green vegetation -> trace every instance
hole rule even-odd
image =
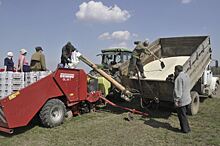
[[[178,145],[206,146],[211,145],[215,146],[220,145],[220,99],[215,98],[213,99],[206,99],[201,104],[199,113],[197,115],[189,117],[192,132],[188,134],[183,134],[178,131],[179,125],[176,113],[164,112],[163,109],[152,113],[151,117],[143,118],[138,115],[133,115],[133,120],[129,122],[124,118],[127,117],[127,113],[114,113],[106,111],[101,111],[82,115],[75,117],[56,128],[44,128],[35,124],[33,124],[27,127],[17,129],[15,134],[11,136],[0,132],[0,146],[51,146],[55,145],[60,146],[64,146],[68,145],[73,146],[88,145],[101,146],[108,145],[112,146],[123,145],[127,146],[132,145],[136,146],[140,145],[144,146],[149,145],[163,145],[174,146]]]

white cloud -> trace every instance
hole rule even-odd
[[[184,4],[188,4],[192,2],[192,0],[181,0],[181,3]]]
[[[131,35],[130,32],[126,31],[116,31],[112,33],[112,38],[116,40],[128,40],[129,39]]]
[[[88,21],[105,22],[122,22],[127,20],[130,16],[129,12],[126,10],[122,10],[116,5],[115,5],[112,7],[105,6],[102,2],[89,1],[87,4],[87,2],[83,2],[79,7],[79,11],[75,14],[77,18],[78,19],[84,21]]]
[[[2,1],[0,0],[0,7],[2,5]]]
[[[131,38],[131,33],[128,31],[114,31],[116,32],[112,32],[111,34],[108,32],[106,32],[98,36],[100,37],[97,37],[101,40],[110,40],[108,39],[116,40],[120,41],[129,40],[130,36]]]
[[[126,31],[115,31],[111,33],[112,32],[107,32],[103,33],[97,37],[99,38],[97,39],[104,40],[111,40],[111,43],[113,43],[110,47],[110,48],[117,47],[123,47],[128,48],[129,45],[127,45],[131,43],[131,40],[132,42],[135,38],[136,40],[138,36],[138,34],[129,32],[130,31],[124,30]]]
[[[102,34],[97,38],[101,40],[106,40],[111,39],[111,34],[110,36],[109,32],[106,32]]]

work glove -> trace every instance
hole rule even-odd
[[[166,78],[167,83],[168,82],[174,83],[174,76],[175,75],[171,74],[167,76],[169,77]]]
[[[175,107],[181,107],[181,104],[179,100],[174,100]]]
[[[76,56],[77,58],[81,56],[82,54],[80,52],[76,52]]]
[[[71,63],[73,61],[69,58],[67,59],[68,63]]]

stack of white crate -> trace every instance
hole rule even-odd
[[[21,89],[24,88],[24,73],[16,72],[0,72],[0,99],[9,95],[12,93]]]
[[[39,80],[47,76],[53,72],[50,71],[41,71],[37,72],[28,72],[24,74],[23,72],[0,72],[0,99],[1,99],[11,94],[12,93],[17,91]]]
[[[29,72],[25,73],[25,86],[27,86],[45,77],[52,73],[51,71],[39,71],[35,72]]]
[[[28,72],[26,73],[25,74],[25,87],[37,81],[39,77],[39,73],[37,72]]]

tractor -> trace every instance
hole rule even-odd
[[[101,56],[101,64],[96,65],[103,70],[108,74],[112,76],[114,79],[120,83],[121,82],[120,73],[120,67],[121,67],[123,63],[127,62],[131,57],[132,51],[127,48],[107,48],[109,49],[105,49],[101,50],[101,54],[96,55],[99,56]],[[99,88],[103,93],[106,96],[111,96],[111,100],[113,95],[118,99],[117,97],[120,96],[124,96],[121,92],[116,89],[110,82],[98,74],[95,70],[91,70],[89,74],[98,78],[98,82]],[[121,98],[119,99],[121,100]]]

